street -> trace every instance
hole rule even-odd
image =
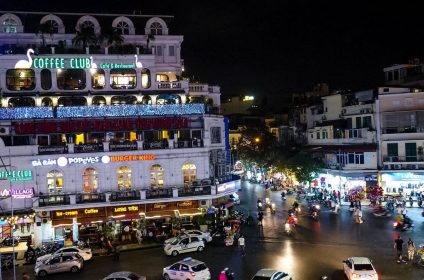
[[[345,205],[339,214],[330,213],[329,209],[323,208],[319,222],[315,222],[307,214],[306,201],[301,201],[305,215],[299,215],[299,223],[293,235],[287,236],[284,232],[284,221],[287,216],[287,210],[292,204],[295,196],[289,195],[287,201],[282,202],[280,192],[266,191],[262,185],[243,182],[243,190],[240,194],[241,204],[237,208],[246,211],[251,210],[253,216],[257,214],[256,203],[258,198],[270,197],[277,205],[277,214],[270,214],[269,210],[264,217],[263,230],[259,230],[257,226],[243,226],[242,231],[246,238],[246,256],[242,257],[236,246],[226,248],[222,240],[216,240],[209,244],[204,252],[189,253],[175,257],[166,257],[161,248],[127,252],[122,252],[119,263],[113,262],[112,257],[94,257],[90,262],[86,263],[84,269],[76,275],[67,273],[48,276],[46,279],[100,279],[112,272],[123,270],[133,271],[145,276],[149,279],[161,279],[162,268],[188,256],[204,261],[209,266],[213,279],[217,279],[220,271],[227,267],[234,271],[237,279],[250,279],[259,268],[275,268],[292,274],[294,279],[318,279],[322,275],[328,275],[330,279],[347,279],[344,275],[342,269],[342,260],[352,256],[365,256],[371,259],[379,275],[379,279],[424,279],[424,268],[410,263],[398,265],[395,261],[394,240],[399,232],[392,229],[393,216],[389,218],[374,217],[367,206],[363,206],[364,218],[364,224],[355,224],[351,213]],[[414,230],[409,232],[400,232],[405,244],[410,236],[416,245],[424,243],[424,219],[421,215],[421,209],[415,208],[408,208],[408,215],[414,220],[415,226]],[[27,272],[33,275],[33,265],[17,266],[17,279],[21,278],[22,272]],[[13,279],[11,271],[3,273],[3,279]]]

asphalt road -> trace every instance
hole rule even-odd
[[[287,216],[287,210],[295,199],[290,196],[286,202],[282,202],[279,192],[265,191],[263,187],[257,184],[243,183],[243,190],[240,194],[241,202],[239,208],[245,211],[251,210],[252,214],[256,215],[256,202],[258,197],[262,198],[269,197],[277,204],[277,214],[265,213],[263,230],[259,230],[258,226],[243,227],[242,231],[246,238],[246,256],[242,258],[236,246],[232,247],[225,247],[222,240],[216,240],[209,244],[204,252],[190,253],[176,257],[165,256],[161,248],[148,249],[138,251],[122,252],[119,263],[113,262],[112,257],[96,257],[85,265],[84,270],[74,275],[67,273],[48,276],[46,279],[100,279],[113,271],[128,270],[147,276],[147,279],[161,279],[162,268],[182,258],[189,256],[206,262],[212,272],[212,279],[217,279],[220,271],[227,266],[236,273],[236,279],[249,280],[259,268],[274,268],[291,273],[294,280],[311,280],[318,279],[322,275],[328,275],[331,280],[346,279],[342,271],[342,260],[352,256],[365,256],[371,259],[381,279],[401,279],[424,280],[424,268],[413,263],[399,264],[395,263],[395,254],[393,243],[399,232],[393,230],[392,225],[394,218],[378,218],[373,216],[370,209],[363,207],[364,215],[364,223],[359,225],[353,222],[352,214],[345,206],[338,215],[333,213],[326,209],[322,209],[320,220],[316,222],[307,216],[299,216],[299,224],[293,235],[287,236],[284,232],[284,221]],[[408,213],[415,223],[414,231],[400,233],[405,242],[411,237],[417,244],[424,244],[424,219],[421,215],[421,210],[416,208],[408,208]],[[17,279],[21,279],[22,272],[26,271],[33,275],[33,265],[17,266]],[[3,272],[3,279],[13,279],[13,274],[9,272]]]

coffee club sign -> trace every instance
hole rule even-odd
[[[142,63],[138,59],[138,54],[134,55],[134,62],[124,63],[120,61],[114,61],[110,60],[104,61],[97,66],[97,63],[95,63],[92,56],[88,57],[64,57],[38,56],[33,58],[31,55],[35,53],[33,49],[27,49],[27,59],[17,61],[15,65],[15,69],[27,69],[31,68],[38,69],[93,69],[97,68],[104,69],[118,69],[139,68],[143,68]]]
[[[32,176],[32,171],[30,170],[17,170],[15,171],[0,171],[0,180],[20,181],[28,181],[33,179]]]

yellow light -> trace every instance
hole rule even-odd
[[[254,96],[244,96],[243,101],[253,101],[254,100]]]
[[[255,140],[256,143],[259,143],[260,142],[260,138],[258,137],[256,137]]]

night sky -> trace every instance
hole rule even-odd
[[[221,85],[222,93],[227,95],[250,94],[261,95],[280,94],[312,88],[315,83],[327,82],[332,89],[365,89],[381,85],[383,76],[382,68],[394,64],[407,63],[409,59],[416,57],[423,59],[424,17],[418,1],[399,1],[397,6],[387,1],[304,1],[300,0],[262,1],[166,1],[131,1],[125,0],[113,1],[77,0],[67,1],[19,0],[0,3],[0,10],[23,10],[38,11],[131,13],[135,10],[141,10],[143,14],[170,14],[175,16],[170,33],[177,35],[184,35],[183,54],[188,76],[200,81]],[[370,2],[379,2],[378,6]]]

